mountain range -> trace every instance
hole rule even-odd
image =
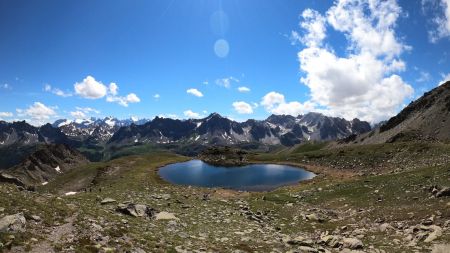
[[[238,145],[243,144],[292,146],[307,141],[324,141],[340,139],[355,134],[361,134],[372,130],[369,123],[355,119],[351,121],[335,117],[330,117],[317,113],[310,113],[296,117],[288,115],[272,115],[264,120],[255,120],[251,119],[244,122],[237,122],[214,113],[202,119],[191,119],[185,120],[157,117],[152,120],[143,120],[135,121],[131,119],[121,120],[111,117],[100,119],[94,118],[74,121],[63,119],[38,127],[30,125],[24,121],[16,122],[11,122],[0,121],[0,155],[0,170],[17,164],[27,155],[36,150],[35,146],[42,144],[63,144],[82,150],[84,154],[91,158],[91,152],[85,150],[95,150],[97,155],[93,160],[100,160],[103,149],[111,147],[135,146],[145,144],[150,144],[158,146],[171,145],[184,145],[188,144],[204,146],[215,145]]]
[[[163,118],[157,117],[153,120],[142,125],[131,125],[120,128],[108,141],[109,144],[152,143],[163,144],[179,142],[184,143],[195,143],[205,145],[232,145],[255,142],[267,145],[278,145],[291,146],[306,141],[323,141],[334,140],[347,137],[352,134],[360,134],[370,131],[371,128],[369,123],[355,119],[350,121],[340,118],[330,117],[317,113],[310,113],[296,117],[288,115],[272,115],[265,120],[248,120],[244,122],[235,122],[216,113],[214,113],[203,119],[196,119],[182,120]]]

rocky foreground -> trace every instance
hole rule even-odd
[[[171,185],[161,180],[157,175],[157,168],[168,163],[184,161],[188,158],[167,153],[156,153],[143,156],[126,157],[105,163],[90,164],[62,175],[33,193],[11,184],[0,184],[0,251],[7,252],[431,252],[450,252],[450,171],[447,165],[434,165],[366,175],[358,175],[344,166],[320,170],[310,164],[318,161],[313,159],[308,161],[309,168],[321,174],[312,181],[266,193],[252,193]],[[275,158],[262,155],[251,157],[254,161],[272,159],[278,162],[301,163],[307,158],[297,155],[279,156]],[[390,160],[395,165],[396,157]],[[348,172],[339,174],[335,170]]]

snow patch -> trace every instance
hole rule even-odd
[[[61,173],[60,167],[58,166],[55,168],[54,169],[59,173]]]
[[[71,124],[73,122],[70,120],[66,120],[64,121],[59,124],[58,123],[58,127],[60,127]]]
[[[116,123],[114,119],[109,118],[105,120],[105,124],[109,125],[111,127],[115,126]]]
[[[63,195],[68,196],[69,196],[77,194],[79,192],[75,192],[71,191],[72,192],[67,192]]]

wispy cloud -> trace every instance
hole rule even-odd
[[[50,92],[58,96],[65,97],[69,97],[73,95],[69,92],[65,92],[57,88],[53,88],[50,84],[45,84],[44,89],[46,92]]]
[[[215,83],[220,86],[227,88],[230,88],[233,82],[234,83],[239,83],[240,81],[240,80],[231,76],[230,77],[220,78],[221,79],[216,79]]]
[[[251,91],[250,88],[243,86],[239,87],[238,86],[238,91],[242,93],[246,92],[250,92]]]
[[[0,119],[9,118],[13,116],[13,113],[9,112],[0,112]]]
[[[429,30],[429,38],[432,43],[436,43],[439,40],[446,37],[450,37],[450,0],[422,0],[422,10],[424,14],[432,17],[431,22],[434,27]]]
[[[89,107],[76,107],[76,111],[77,110],[81,111],[87,114],[92,113],[99,114],[100,112],[99,110]]]
[[[421,71],[420,72],[419,76],[420,75],[416,80],[418,82],[426,82],[431,80],[431,76],[429,72]]]
[[[440,85],[444,84],[445,82],[450,81],[450,73],[446,73],[448,74],[441,74],[442,79],[439,84]]]
[[[235,101],[237,102],[233,102],[232,106],[233,106],[235,111],[240,114],[251,114],[253,113],[253,109],[251,105],[248,103],[241,101]]]
[[[85,119],[86,117],[86,116],[83,112],[79,111],[72,111],[74,112],[70,112],[71,116],[77,119]]]
[[[192,118],[196,119],[201,117],[200,113],[194,112],[191,110],[187,110],[183,112],[184,116],[189,117],[187,118]]]
[[[106,102],[115,102],[122,106],[127,107],[131,103],[137,103],[141,101],[139,97],[135,94],[133,93],[131,93],[124,97],[118,96],[107,96]]]

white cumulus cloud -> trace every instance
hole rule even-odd
[[[197,97],[203,97],[202,91],[201,93],[198,89],[192,88],[188,89],[186,92],[189,94],[193,95]]]
[[[17,116],[24,118],[31,124],[36,125],[41,125],[45,123],[49,122],[49,120],[57,116],[56,109],[58,108],[55,106],[47,106],[44,104],[40,102],[34,102],[34,104],[30,106],[26,109],[16,109],[17,113]]]
[[[302,103],[296,101],[286,102],[285,97],[283,94],[272,91],[266,94],[262,99],[260,104],[269,112],[274,114],[281,115],[291,115],[296,116],[304,114],[311,111],[315,111],[315,104],[309,101]]]
[[[401,13],[401,9],[395,0],[382,1],[378,0],[338,0],[324,15],[309,9],[303,11],[300,26],[303,30],[299,38],[301,43],[305,46],[298,54],[301,70],[305,75],[300,79],[310,90],[310,101],[303,103],[280,103],[272,108],[274,112],[278,110],[296,112],[312,106],[317,107],[326,114],[350,119],[355,117],[372,122],[383,120],[395,114],[404,103],[405,99],[410,98],[415,90],[396,73],[405,70],[406,65],[400,57],[403,51],[412,49],[398,39],[395,33],[396,22]],[[347,41],[347,49],[344,55],[339,55],[324,41],[328,27],[343,34]],[[273,94],[266,99],[281,99]]]
[[[119,89],[118,85],[114,82],[110,83],[108,87],[101,82],[96,80],[93,76],[87,76],[83,81],[74,85],[75,93],[80,96],[84,98],[91,99],[97,99],[102,98],[106,96],[106,102],[114,102],[119,104],[119,105],[127,107],[131,103],[136,103],[140,102],[140,98],[134,93],[130,93],[125,96],[119,96],[118,93]]]
[[[239,87],[238,86],[238,91],[243,93],[246,92],[250,92],[250,88],[243,86]]]
[[[233,106],[235,111],[240,114],[251,114],[253,113],[253,109],[251,105],[245,102],[241,101],[235,101],[237,102],[233,102],[232,105]]]
[[[95,79],[95,78],[91,76],[87,76],[82,82],[76,83],[75,82],[74,87],[76,94],[84,98],[93,99],[98,99],[104,97],[107,93],[108,90],[106,86],[102,83],[96,80]]]

